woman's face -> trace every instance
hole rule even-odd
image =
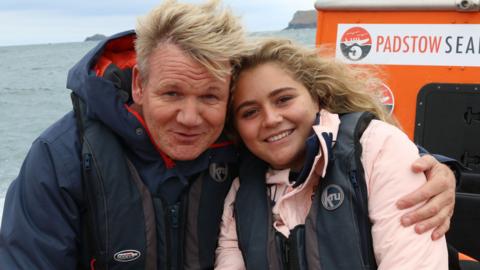
[[[236,129],[247,147],[254,154],[270,164],[273,168],[278,169],[291,168],[298,171],[303,166],[306,140],[311,133],[311,128],[319,111],[318,104],[314,101],[306,88],[299,82],[294,79],[276,63],[266,63],[241,72],[233,96],[233,110]]]

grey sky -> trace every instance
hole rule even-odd
[[[146,13],[150,9],[161,2],[160,0],[88,0],[76,1],[54,0],[0,0],[0,46],[10,45],[48,43],[83,41],[88,36],[98,33],[109,35],[122,31],[134,28],[137,17]],[[248,31],[261,31],[280,30],[286,27],[293,14],[297,10],[306,10],[314,8],[314,0],[223,0],[224,4],[230,6],[242,19]],[[200,0],[179,0],[185,2],[203,2]]]

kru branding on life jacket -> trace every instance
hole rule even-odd
[[[228,166],[227,164],[217,163],[211,163],[209,167],[209,173],[212,179],[220,183],[225,181],[227,179],[229,170],[228,171]]]
[[[328,186],[327,186],[322,193],[321,200],[323,207],[328,210],[334,210],[341,206],[344,200],[345,195],[344,194],[343,190],[340,186],[333,184]]]

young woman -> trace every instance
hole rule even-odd
[[[439,270],[449,268],[445,239],[432,241],[428,234],[417,235],[412,227],[402,227],[399,220],[404,211],[396,208],[395,201],[419,187],[425,182],[425,175],[411,173],[411,163],[419,157],[417,147],[398,129],[374,96],[381,82],[362,70],[320,57],[316,51],[297,46],[286,40],[269,40],[264,42],[240,63],[235,73],[231,111],[234,125],[244,145],[258,160],[245,154],[243,174],[235,180],[225,202],[216,261],[216,269],[390,269],[431,269]],[[378,120],[364,121],[366,128],[348,125],[346,119],[355,112],[371,112]],[[350,131],[359,137],[348,143],[344,135]]]

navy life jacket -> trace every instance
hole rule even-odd
[[[86,206],[86,212],[83,217],[80,261],[77,269],[140,269],[158,270],[163,269],[213,269],[215,253],[217,243],[224,199],[237,172],[234,164],[226,164],[212,156],[208,170],[188,179],[190,184],[187,191],[182,194],[178,202],[169,203],[163,198],[152,195],[143,182],[134,166],[128,157],[122,143],[112,131],[100,122],[90,119],[86,115],[86,105],[77,95],[71,94],[80,137],[83,171],[82,175]]]
[[[377,268],[372,246],[371,225],[368,215],[368,203],[364,172],[361,161],[362,148],[359,139],[370,122],[375,117],[370,113],[349,113],[340,116],[341,122],[336,143],[328,163],[326,177],[319,182],[319,186],[314,195],[311,208],[304,225],[300,225],[291,230],[289,238],[285,238],[282,234],[276,232],[272,224],[272,205],[267,193],[265,178],[267,164],[252,155],[243,156],[243,161],[239,170],[240,187],[237,193],[234,207],[239,245],[247,269],[278,269],[369,270]]]

